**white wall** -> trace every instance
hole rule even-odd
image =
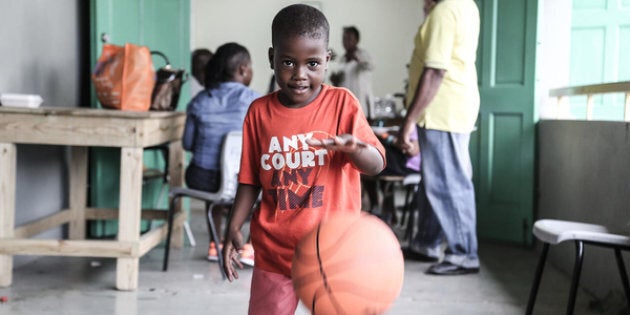
[[[78,54],[80,50],[78,39],[79,35],[78,18],[78,0],[64,0],[54,4],[47,1],[37,0],[27,0],[23,1],[0,1],[0,34],[1,44],[0,59],[0,93],[40,94],[44,100],[42,106],[76,106],[80,93],[78,82],[80,77]]]
[[[374,94],[380,96],[403,91],[407,73],[406,65],[409,61],[415,34],[423,19],[422,0],[394,0],[390,1],[376,0],[323,0],[321,1],[302,1],[319,7],[326,16],[331,27],[330,38],[330,47],[339,54],[344,53],[341,39],[343,26],[355,25],[361,33],[361,40],[359,46],[365,49],[371,54],[376,66],[373,75]],[[223,43],[234,41],[246,46],[252,55],[254,70],[254,78],[250,87],[262,93],[266,93],[272,72],[267,59],[267,52],[271,44],[271,22],[276,13],[284,7],[297,2],[285,0],[191,0],[191,49],[205,47],[213,51]]]
[[[87,43],[81,43],[81,0],[61,0],[57,1],[35,0],[23,0],[21,1],[0,1],[0,38],[2,42],[0,52],[0,93],[40,94],[44,100],[42,106],[76,107],[80,105],[82,78],[88,77],[81,74],[81,47]],[[67,161],[65,148],[58,146],[30,145],[22,144],[17,146],[16,195],[16,206],[15,221],[17,226],[53,213],[68,207],[67,188]],[[61,228],[54,228],[36,237],[45,238],[59,238],[63,234]],[[14,260],[15,267],[35,259],[36,256],[16,256]]]

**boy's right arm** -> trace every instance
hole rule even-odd
[[[224,270],[230,282],[238,278],[238,274],[235,268],[234,263],[241,268],[243,267],[238,258],[238,252],[243,246],[243,236],[241,232],[241,228],[248,217],[257,199],[260,192],[260,187],[251,185],[239,184],[237,190],[235,200],[230,212],[230,216],[227,227],[223,251],[224,265]]]

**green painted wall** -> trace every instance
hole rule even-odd
[[[102,39],[105,34],[109,42],[121,46],[126,42],[148,46],[150,50],[156,50],[166,54],[174,68],[183,68],[190,73],[190,0],[90,0],[91,34],[91,50],[90,54],[91,64],[94,65],[102,49]],[[90,203],[92,207],[118,208],[119,191],[120,150],[111,148],[95,148],[90,151]],[[142,208],[167,208],[167,193],[162,193],[162,198],[158,200],[163,185],[160,179],[146,182],[143,187]],[[115,235],[117,230],[115,222],[101,222],[90,223],[90,234],[94,236],[108,236]],[[145,151],[144,158],[145,167],[164,169],[164,160],[158,151]],[[184,84],[177,110],[183,110],[190,98],[189,85]],[[154,67],[159,68],[165,64],[159,56],[154,56]],[[100,106],[92,93],[92,103],[95,108]],[[148,227],[145,221],[143,228]]]

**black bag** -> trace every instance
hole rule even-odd
[[[187,81],[188,77],[184,69],[172,69],[168,58],[162,53],[158,51],[151,51],[151,55],[159,55],[165,60],[166,65],[156,71],[156,82],[152,93],[150,110],[155,111],[173,111],[176,109],[183,83]]]

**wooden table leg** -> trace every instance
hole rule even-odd
[[[119,219],[118,241],[122,241],[139,243],[140,238],[142,179],[143,157],[143,149],[124,147],[121,151],[120,188]],[[138,281],[139,257],[131,258],[117,258],[117,289],[122,290],[133,290],[137,289]]]
[[[15,195],[16,191],[15,187],[16,183],[16,146],[12,143],[0,143],[0,238],[9,238],[13,237],[15,224]],[[12,279],[13,257],[10,255],[0,255],[0,286],[5,287],[11,285]]]
[[[184,183],[184,159],[185,155],[182,146],[181,141],[174,141],[169,144],[169,187],[181,187]],[[176,248],[182,248],[184,244],[183,241],[183,229],[181,224],[174,225],[171,245]],[[182,210],[182,202],[180,198],[176,207],[177,212]]]
[[[72,214],[72,219],[69,225],[69,238],[74,240],[85,239],[86,233],[85,209],[87,204],[87,184],[88,162],[88,151],[87,147],[72,146],[71,149],[71,159],[69,174],[69,193],[70,191],[69,202],[70,210]]]

